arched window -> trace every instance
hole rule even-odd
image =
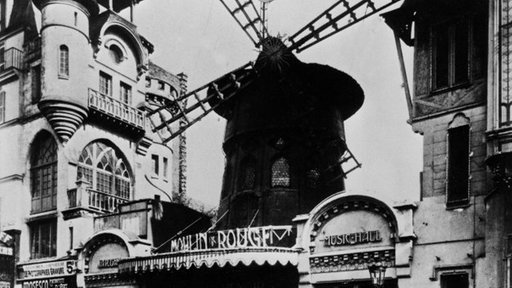
[[[281,157],[274,161],[271,168],[272,175],[271,182],[271,187],[289,187],[290,185],[290,175],[289,170],[290,168],[287,160],[283,157]]]
[[[57,183],[57,145],[51,135],[46,133],[36,138],[33,145],[34,149],[31,156],[31,192],[32,196],[31,213],[36,213],[56,209]]]
[[[83,178],[89,182],[93,190],[105,194],[113,195],[120,198],[130,200],[131,184],[131,179],[126,165],[122,157],[111,147],[101,142],[93,142],[84,148],[79,158],[77,179]]]
[[[124,59],[124,57],[123,52],[119,46],[115,45],[110,45],[109,48],[109,55],[114,63],[119,63],[123,61]]]
[[[238,185],[240,190],[249,190],[254,189],[256,178],[256,163],[255,159],[251,158],[245,158],[241,163],[240,173],[239,176]]]
[[[69,77],[69,50],[67,46],[62,44],[59,48],[59,76],[61,77],[65,77],[65,78]]]

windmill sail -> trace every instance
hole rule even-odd
[[[254,44],[258,48],[267,33],[264,22],[259,14],[257,9],[251,0],[220,0],[220,1],[244,31]]]
[[[180,96],[173,100],[158,106],[158,108],[148,111],[147,116],[149,119],[152,130],[160,135],[163,143],[167,143],[194,124],[199,121],[215,109],[220,106],[228,100],[240,90],[244,88],[254,81],[256,72],[253,68],[253,63],[251,62],[246,64],[184,95]],[[181,119],[181,125],[172,125]]]
[[[290,43],[289,49],[298,53],[353,25],[375,14],[400,0],[339,0],[313,20],[302,28],[288,39]]]

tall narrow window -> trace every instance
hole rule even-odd
[[[51,220],[34,222],[28,225],[30,229],[31,247],[31,258],[34,259],[50,257],[56,256],[57,236],[57,225],[56,220]]]
[[[74,229],[73,227],[69,227],[69,248],[70,250],[73,249],[74,245],[73,246],[74,238]]]
[[[0,43],[0,71],[3,71],[5,68],[6,67],[5,62],[5,51],[4,44],[2,43]]]
[[[31,159],[31,188],[32,198],[31,213],[37,213],[56,209],[57,183],[57,144],[49,134],[42,134],[34,141]]]
[[[271,186],[274,187],[289,187],[290,185],[290,173],[289,169],[290,169],[288,162],[284,157],[278,159],[272,164],[271,173],[272,171]]]
[[[0,123],[2,123],[6,121],[6,95],[5,91],[0,91]]]
[[[6,0],[0,0],[0,31],[3,31],[6,27]]]
[[[254,189],[255,184],[256,180],[256,161],[252,158],[245,158],[241,163],[241,167],[239,177],[239,189],[244,190],[249,190]]]
[[[96,208],[104,210],[113,211],[119,203],[130,199],[131,185],[131,177],[128,171],[128,168],[123,158],[113,147],[101,142],[93,142],[84,148],[79,158],[77,173],[77,179],[84,179],[90,183],[91,190],[90,197],[90,205]]]
[[[120,100],[124,103],[130,105],[131,105],[132,101],[132,91],[131,86],[123,82],[121,82],[120,85]]]
[[[112,77],[109,75],[101,71],[100,70],[99,79],[99,92],[104,95],[108,96],[112,96]]]
[[[166,178],[168,177],[168,158],[164,157],[163,158],[163,177]]]
[[[42,66],[38,65],[31,68],[31,82],[32,100],[32,104],[35,104],[39,102],[41,97],[41,67]]]
[[[447,206],[454,206],[466,204],[469,200],[469,124],[448,129],[448,166],[447,173],[448,171],[447,200]]]
[[[160,175],[159,174],[159,159],[158,155],[153,154],[151,157],[152,173],[156,176]]]
[[[59,77],[68,78],[69,76],[69,50],[67,46],[62,44],[59,48]]]
[[[450,88],[456,85],[464,83],[469,80],[469,55],[470,47],[469,43],[470,36],[469,21],[464,18],[446,22],[434,26],[432,31],[434,56],[433,69],[434,77],[433,81],[434,89]]]
[[[469,287],[469,283],[468,274],[466,273],[456,273],[452,274],[442,274],[440,278],[441,278],[441,288],[467,288]]]

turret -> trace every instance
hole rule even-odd
[[[48,120],[61,141],[67,141],[79,127],[87,116],[88,111],[87,104],[87,94],[89,83],[84,79],[94,79],[89,74],[91,70],[89,66],[93,53],[90,43],[89,32],[89,19],[98,13],[98,6],[96,1],[77,0],[73,1],[49,0],[34,1],[37,8],[41,10],[42,18],[41,36],[42,46],[41,67],[44,67],[41,77],[42,83],[42,95],[39,108]]]

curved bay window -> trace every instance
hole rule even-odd
[[[89,202],[90,206],[104,210],[113,211],[119,203],[130,199],[131,189],[131,178],[124,160],[113,148],[102,142],[93,142],[84,148],[79,158],[77,179],[83,178],[89,182],[91,188]]]
[[[31,213],[37,213],[56,209],[57,183],[57,144],[48,133],[39,136],[34,143],[34,150],[31,157],[31,192],[32,196],[31,207]]]
[[[242,161],[241,166],[239,177],[239,184],[238,186],[240,190],[250,190],[254,189],[256,180],[256,162],[254,158],[250,157],[248,157]]]
[[[271,168],[271,186],[272,188],[277,187],[290,187],[290,167],[288,162],[286,158],[282,157],[274,161]]]

